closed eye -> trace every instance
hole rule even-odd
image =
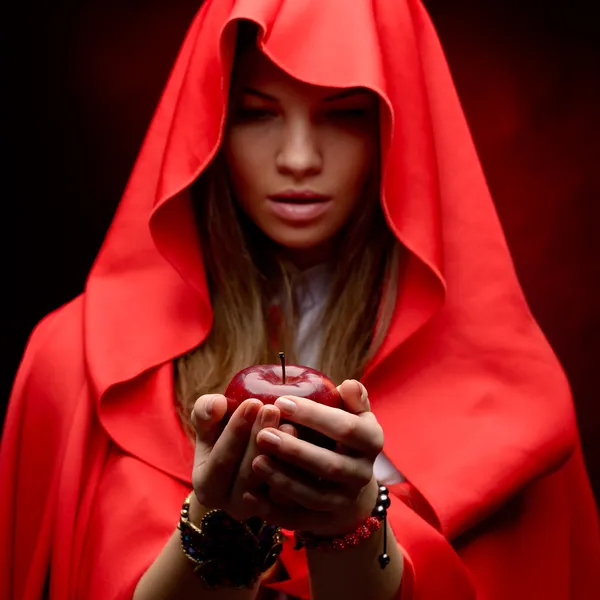
[[[274,110],[263,108],[255,108],[241,107],[236,110],[235,114],[238,121],[262,121],[267,120],[278,115]]]
[[[366,117],[368,114],[368,109],[363,107],[355,107],[351,108],[341,108],[329,110],[327,114],[334,117],[360,118]]]

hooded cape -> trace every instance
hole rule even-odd
[[[193,20],[151,124],[127,188],[82,295],[43,320],[31,336],[16,379],[5,425],[0,458],[0,598],[38,600],[45,589],[51,599],[83,598],[108,600],[127,598],[175,528],[182,499],[190,488],[192,451],[174,411],[173,359],[202,343],[211,326],[211,306],[188,188],[216,154],[222,137],[238,18],[252,20],[260,27],[259,46],[279,66],[298,79],[325,86],[365,86],[381,97],[382,204],[390,226],[409,255],[388,336],[363,377],[374,411],[385,431],[385,453],[411,483],[394,487],[390,521],[406,559],[401,598],[582,600],[594,596],[600,564],[596,513],[579,446],[569,388],[556,359],[526,306],[441,46],[422,4],[411,0],[207,0]],[[287,547],[282,556],[291,578],[278,586],[303,598],[310,598],[304,557]]]

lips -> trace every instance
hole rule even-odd
[[[288,190],[277,194],[270,195],[269,199],[276,202],[295,204],[310,204],[326,202],[332,197],[317,193],[311,190]]]
[[[312,190],[288,190],[286,191],[268,196],[268,208],[272,215],[286,223],[295,226],[307,226],[319,219],[323,218],[329,211],[332,205],[332,197],[317,193]]]

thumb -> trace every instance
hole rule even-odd
[[[191,420],[196,433],[197,446],[204,446],[208,451],[212,447],[218,438],[223,427],[221,423],[227,411],[227,401],[224,395],[218,394],[207,394],[199,397],[195,403],[191,415]]]
[[[343,400],[343,406],[346,411],[358,415],[370,411],[370,405],[367,391],[364,385],[356,380],[352,379],[350,380],[346,380],[340,384],[337,388]]]

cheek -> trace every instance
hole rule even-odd
[[[261,178],[260,174],[266,171],[266,151],[264,142],[259,140],[250,132],[232,132],[225,138],[223,147],[226,164],[232,183],[237,194],[246,194],[255,190],[259,184]]]
[[[361,193],[360,192],[365,181],[372,172],[376,165],[377,149],[376,140],[369,136],[361,137],[352,137],[348,136],[345,140],[339,140],[339,143],[333,144],[330,149],[330,163],[334,169],[333,169],[349,193]]]

